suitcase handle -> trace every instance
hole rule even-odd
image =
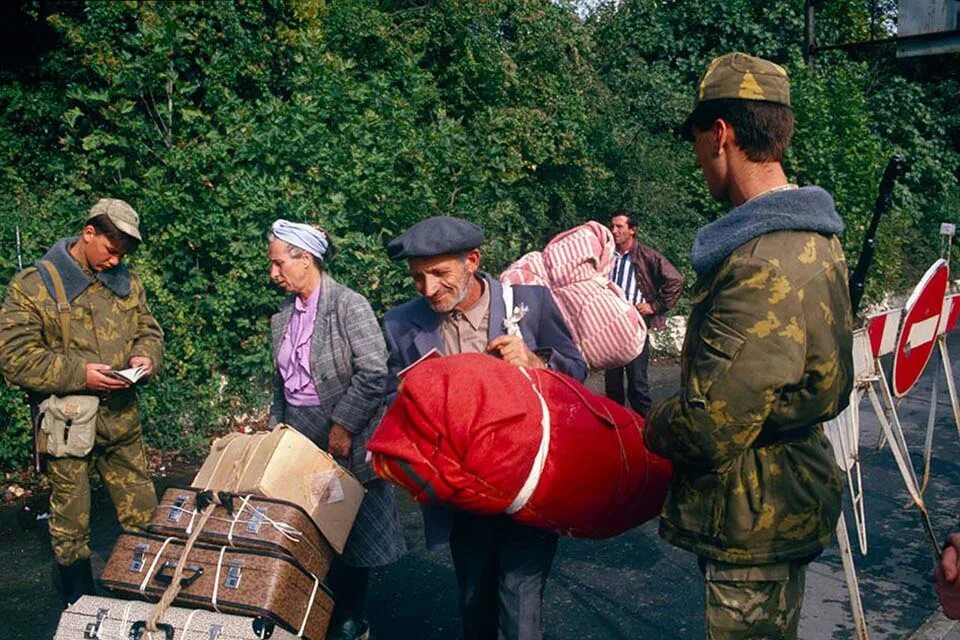
[[[268,640],[273,634],[275,626],[274,623],[262,617],[255,617],[252,622],[252,626],[255,637],[261,640]]]
[[[137,621],[132,625],[129,636],[130,640],[142,640],[147,633],[146,628],[146,621]],[[165,623],[161,623],[157,625],[158,631],[162,632],[167,640],[174,640],[174,629],[172,625]],[[156,637],[151,634],[151,638]]]
[[[172,576],[165,573],[168,568],[175,568],[177,563],[171,561],[167,561],[163,563],[154,576],[154,581],[162,585],[169,585],[172,581]],[[204,570],[202,566],[194,564],[195,565],[188,565],[185,569],[192,571],[193,575],[181,579],[180,584],[181,588],[188,588],[203,574]]]

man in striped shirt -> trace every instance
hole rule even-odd
[[[650,331],[660,330],[666,325],[665,312],[676,303],[683,291],[683,276],[662,254],[650,247],[641,243],[635,238],[638,222],[636,213],[625,209],[618,209],[612,216],[610,225],[616,248],[615,258],[609,278],[622,289],[627,300],[636,306]],[[633,410],[645,417],[652,403],[647,374],[649,358],[649,336],[641,354],[626,366],[605,370],[605,387],[607,397],[625,405],[624,380],[626,374],[626,399]]]

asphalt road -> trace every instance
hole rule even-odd
[[[702,581],[693,556],[664,544],[656,534],[656,522],[652,522],[606,542],[563,539],[545,595],[545,636],[551,640],[570,639],[623,640],[630,639],[692,640],[704,638]],[[908,639],[937,609],[930,579],[932,561],[916,511],[905,507],[909,500],[889,449],[875,450],[879,427],[867,404],[863,403],[861,447],[869,534],[869,554],[855,556],[871,639]],[[460,638],[452,564],[448,552],[429,553],[424,548],[418,510],[405,496],[401,505],[403,524],[412,551],[404,559],[374,574],[368,603],[375,640],[447,640]],[[26,531],[19,525],[15,506],[0,509],[0,638],[45,639],[53,636],[59,614],[59,602],[52,586],[52,556],[44,527]],[[800,634],[806,640],[855,638],[840,560],[835,543],[810,568]],[[960,441],[942,382],[932,472],[926,499],[935,528],[941,533],[957,527],[960,498]],[[916,389],[900,405],[900,414],[918,473],[922,467],[921,452],[933,374],[943,375],[936,356]],[[94,569],[98,574],[119,532],[110,501],[100,490],[94,495]],[[651,371],[655,400],[675,391],[679,369],[672,363],[657,363]],[[192,469],[157,479],[158,489],[190,482]],[[949,339],[953,363],[960,363],[960,334]]]

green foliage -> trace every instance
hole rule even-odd
[[[149,443],[167,448],[201,448],[225,417],[264,404],[271,370],[268,320],[281,297],[268,282],[265,234],[276,217],[319,223],[337,238],[341,253],[331,264],[331,274],[365,293],[379,313],[412,295],[403,269],[387,260],[382,245],[419,218],[449,212],[482,222],[492,240],[485,249],[487,267],[494,271],[575,221],[591,195],[600,192],[605,170],[590,148],[592,70],[589,65],[590,36],[570,8],[532,0],[445,3],[437,9],[357,0],[332,3],[252,0],[243,2],[85,2],[83,12],[48,16],[63,41],[43,62],[43,80],[15,79],[2,85],[0,139],[6,149],[27,149],[27,155],[6,151],[2,165],[11,178],[0,189],[0,200],[20,217],[29,263],[60,236],[76,232],[90,203],[104,194],[129,200],[142,215],[145,243],[130,261],[144,279],[153,310],[166,333],[166,366],[162,376],[142,390],[145,430]],[[4,245],[1,277],[6,281],[16,269]]]
[[[884,221],[868,297],[907,284],[936,252],[936,223],[952,218],[960,202],[956,182],[960,119],[954,107],[960,88],[955,71],[901,70],[894,62],[853,62],[842,56],[820,57],[813,72],[802,65],[803,0],[705,2],[636,0],[608,4],[581,21],[571,3],[542,0],[378,0],[252,0],[189,2],[87,0],[80,5],[37,0],[26,8],[55,29],[58,38],[30,72],[0,74],[0,206],[4,212],[0,250],[0,284],[9,280],[17,269],[11,227],[20,225],[28,265],[59,237],[77,232],[91,203],[104,194],[128,200],[141,213],[146,241],[130,262],[144,279],[153,310],[166,332],[166,370],[141,393],[148,442],[166,449],[201,450],[228,418],[264,406],[271,372],[269,318],[281,297],[268,281],[265,234],[276,217],[319,224],[332,233],[340,251],[329,267],[333,276],[367,296],[379,314],[414,294],[402,266],[387,260],[383,244],[412,223],[432,214],[455,214],[481,223],[488,235],[483,264],[492,273],[574,224],[593,218],[605,221],[615,207],[633,207],[642,213],[641,236],[692,277],[687,255],[696,230],[729,206],[710,199],[689,145],[672,132],[691,107],[695,81],[711,57],[734,49],[767,56],[789,67],[798,129],[786,166],[795,181],[820,184],[832,192],[849,227],[844,242],[851,260],[858,249],[887,154],[899,150],[912,168],[896,193],[896,211]],[[869,37],[871,16],[860,0],[818,3],[818,39],[825,43]],[[24,408],[15,389],[0,388],[0,467],[22,466],[28,455]]]

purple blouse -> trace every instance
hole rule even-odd
[[[320,402],[317,391],[310,374],[310,359],[311,339],[314,331],[320,288],[319,283],[307,301],[303,302],[299,296],[295,297],[294,309],[278,353],[278,366],[284,386],[284,393],[287,404],[297,406],[318,406]]]

